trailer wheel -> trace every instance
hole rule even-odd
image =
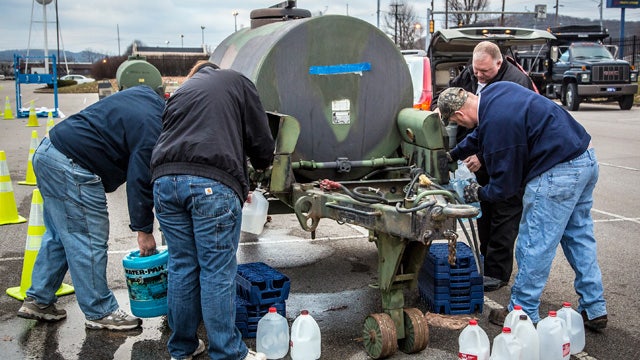
[[[429,328],[426,319],[420,310],[415,308],[404,308],[405,338],[398,340],[399,349],[403,352],[409,354],[420,352],[427,347],[429,340]]]
[[[618,101],[621,110],[629,110],[632,108],[634,101],[634,95],[625,95]]]
[[[564,94],[567,109],[571,111],[578,111],[580,103],[580,99],[578,95],[577,86],[575,83],[568,83],[565,89],[565,96]]]
[[[369,356],[374,359],[383,359],[394,354],[398,350],[397,333],[395,324],[391,317],[385,313],[370,314],[365,320],[363,330],[363,343],[366,351]]]

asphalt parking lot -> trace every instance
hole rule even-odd
[[[314,241],[299,225],[293,215],[275,215],[260,237],[243,236],[238,256],[239,263],[262,261],[279,270],[291,279],[291,292],[285,306],[290,324],[302,309],[308,309],[318,322],[322,332],[322,359],[368,359],[362,345],[362,322],[366,316],[381,311],[380,293],[368,285],[377,279],[377,251],[362,228],[322,219]],[[572,113],[591,133],[601,167],[592,211],[609,312],[609,327],[601,333],[587,332],[585,352],[571,359],[640,359],[640,326],[640,282],[638,234],[640,230],[640,107],[635,107],[628,111],[620,111],[617,105],[599,105],[581,104],[580,111]],[[58,323],[42,324],[16,317],[20,302],[4,294],[0,299],[0,353],[3,359],[169,359],[165,344],[170,331],[163,317],[146,319],[141,330],[118,333],[85,329],[83,318],[73,295],[60,298],[59,305],[68,311],[68,318]],[[27,158],[32,131],[36,129],[41,139],[45,132],[46,119],[40,118],[40,127],[26,127],[26,119],[0,120],[0,149],[6,152],[18,212],[28,219],[33,187],[17,184],[26,176]],[[128,310],[129,302],[121,258],[136,246],[135,236],[129,230],[124,186],[108,196],[111,227],[108,277],[121,305]],[[0,283],[6,288],[20,285],[25,242],[28,223],[0,226]],[[577,302],[577,296],[573,290],[573,273],[560,250],[555,259],[550,279],[542,298],[541,314],[560,307],[563,301]],[[457,357],[457,341],[460,330],[431,324],[429,346],[419,354],[396,353],[391,359],[453,359]],[[509,296],[509,287],[485,294],[484,312],[473,314],[492,340],[501,329],[488,322],[489,309],[505,305]],[[61,94],[59,100],[61,113],[69,115],[98,100],[97,94]],[[50,106],[50,95],[34,93],[35,85],[23,85],[23,104],[36,98],[36,106]],[[15,89],[13,81],[0,81],[0,100],[8,96],[15,107]],[[428,308],[415,291],[405,293],[406,304],[426,312]],[[254,339],[245,339],[249,346],[254,347]]]

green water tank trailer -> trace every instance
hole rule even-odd
[[[352,162],[398,156],[398,149],[401,141],[396,122],[397,115],[404,108],[412,107],[412,83],[407,65],[399,50],[386,34],[367,22],[353,17],[337,15],[310,17],[309,11],[293,8],[254,9],[251,14],[252,26],[235,32],[224,40],[212,53],[210,60],[223,68],[229,68],[242,73],[255,83],[265,110],[293,116],[300,122],[301,132],[291,161],[337,162],[341,159]],[[319,169],[297,168],[294,172],[298,181],[328,178],[336,180],[354,180],[371,171],[365,167],[351,167],[347,173],[338,167],[334,168],[323,167]]]
[[[116,78],[118,85],[118,90],[122,90],[131,87],[139,85],[146,85],[157,91],[158,93],[162,93],[163,85],[162,77],[158,69],[153,65],[146,61],[144,57],[135,56],[131,56],[119,66],[116,73]]]

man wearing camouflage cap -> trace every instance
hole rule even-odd
[[[603,330],[607,324],[607,312],[601,273],[597,260],[596,245],[590,211],[593,203],[593,191],[597,182],[599,169],[594,150],[591,146],[591,135],[564,109],[545,97],[510,82],[497,82],[488,87],[478,96],[458,88],[448,88],[439,96],[438,107],[444,122],[452,121],[463,127],[477,128],[449,152],[454,161],[481,152],[490,178],[487,186],[469,185],[465,190],[465,201],[470,202],[481,200],[497,201],[514,195],[524,187],[523,207],[515,253],[518,269],[508,308],[491,312],[488,320],[502,326],[505,315],[519,304],[535,324],[540,320],[538,311],[542,292],[547,281],[558,244],[562,246],[563,252],[576,275],[574,286],[579,298],[578,310],[582,314],[586,327],[593,330]]]

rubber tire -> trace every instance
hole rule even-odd
[[[618,101],[621,110],[629,110],[633,107],[634,99],[634,95],[625,95]]]
[[[575,83],[569,83],[565,88],[565,92],[564,96],[566,103],[566,108],[570,111],[579,111],[580,99],[578,95],[577,86]]]

